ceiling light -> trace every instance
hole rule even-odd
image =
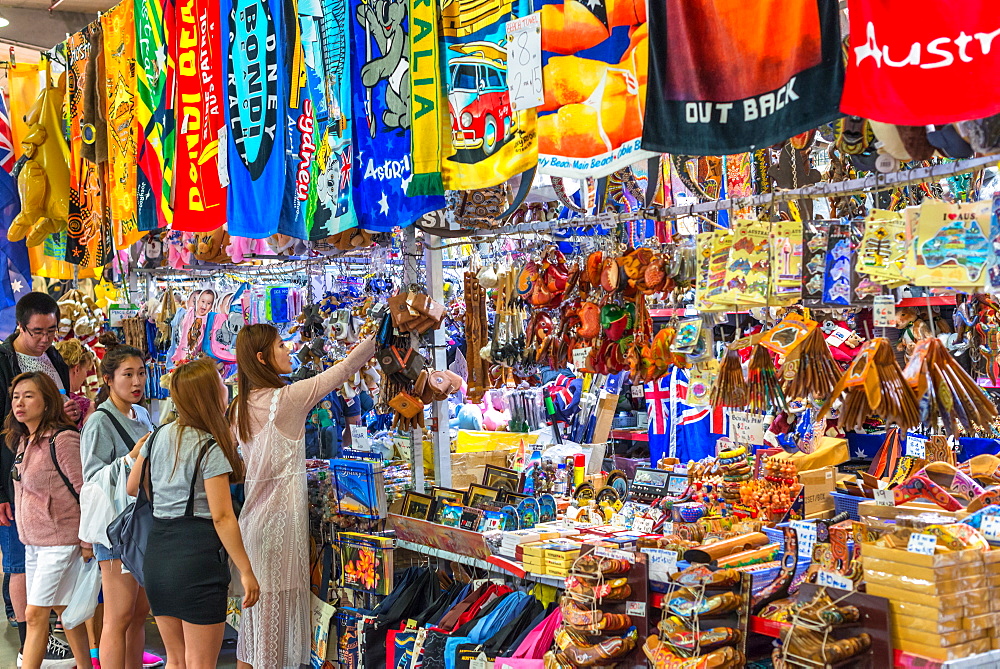
[[[0,28],[6,27],[10,24],[9,20],[2,16],[0,16]]]

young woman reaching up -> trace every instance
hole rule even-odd
[[[341,386],[375,354],[374,338],[363,339],[345,360],[314,377],[288,384],[282,376],[292,373],[290,353],[275,328],[267,323],[245,326],[237,336],[238,392],[231,418],[235,425],[246,467],[245,500],[239,520],[253,569],[260,582],[260,604],[242,615],[237,647],[238,666],[244,669],[298,669],[309,662],[311,632],[310,615],[308,509],[305,469],[305,420],[309,412],[325,396]]]

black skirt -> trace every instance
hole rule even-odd
[[[227,556],[211,519],[188,516],[169,519],[154,518],[145,553],[143,569],[146,593],[153,615],[174,617],[191,624],[208,625],[226,622],[228,588],[231,578]]]

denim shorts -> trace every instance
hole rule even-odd
[[[2,562],[3,572],[7,574],[20,574],[25,573],[25,548],[19,537],[15,522],[8,526],[0,526],[0,551],[2,551]]]
[[[97,561],[120,560],[121,556],[120,551],[113,550],[98,543],[94,543],[93,548],[94,556]]]

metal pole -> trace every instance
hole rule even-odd
[[[402,290],[409,290],[412,285],[419,283],[419,268],[415,226],[411,225],[402,229],[403,267],[403,283]],[[413,480],[413,487],[416,492],[423,492],[425,488],[423,450],[423,430],[410,430],[410,438]]]
[[[433,401],[430,429],[434,462],[435,481],[438,486],[450,488],[452,483],[449,413],[449,401]],[[436,247],[440,245],[439,237],[425,233],[424,259],[429,297],[441,304],[445,303],[444,291],[443,252],[440,248],[434,249],[428,247]],[[442,370],[447,368],[447,353],[445,339],[446,332],[443,327],[433,331],[432,364],[434,369]]]

